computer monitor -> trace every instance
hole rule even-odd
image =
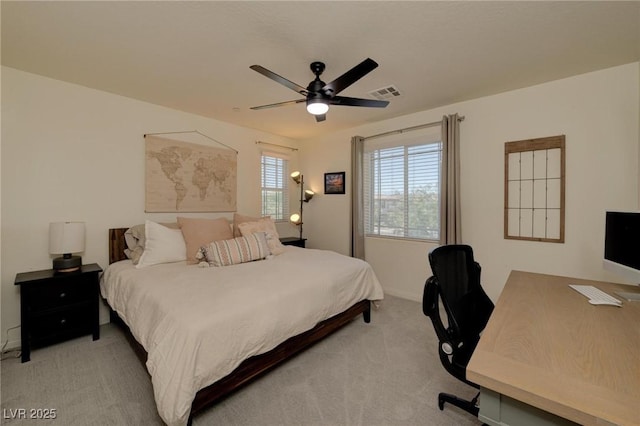
[[[604,255],[603,268],[617,274],[636,284],[640,284],[640,212],[606,211],[606,217]]]

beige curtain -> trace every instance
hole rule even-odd
[[[461,235],[460,190],[459,123],[460,119],[457,113],[449,116],[443,116],[442,123],[442,139],[443,145],[441,193],[442,197],[440,218],[441,222],[441,229],[440,244],[460,244],[462,241]]]
[[[363,192],[362,181],[363,183],[363,160],[364,138],[360,136],[354,136],[351,140],[351,240],[350,255],[364,260],[365,256],[364,237],[364,215]]]

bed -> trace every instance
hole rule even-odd
[[[124,327],[138,355],[146,365],[152,380],[159,415],[169,425],[189,425],[193,416],[223,397],[345,325],[362,313],[365,322],[369,323],[371,301],[383,299],[383,291],[371,268],[366,262],[328,251],[288,247],[285,252],[270,259],[225,267],[204,268],[179,262],[137,270],[126,257],[124,234],[127,228],[109,229],[109,262],[101,281],[101,292],[111,309],[112,320]]]

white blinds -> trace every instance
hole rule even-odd
[[[270,217],[275,220],[285,220],[289,215],[289,207],[288,184],[289,177],[288,166],[289,160],[285,155],[272,153],[263,153],[261,159],[261,168],[262,208],[261,215]]]
[[[439,240],[439,233],[441,156],[442,152],[441,136],[438,127],[415,132],[390,136],[365,142],[364,167],[364,205],[365,229],[366,235],[416,239]]]

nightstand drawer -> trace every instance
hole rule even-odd
[[[93,325],[90,315],[92,306],[88,305],[81,306],[71,309],[57,311],[41,315],[35,315],[32,319],[31,341],[34,346],[38,346],[44,344],[63,338],[90,333]]]
[[[21,302],[21,328],[22,362],[30,361],[31,346],[39,347],[87,334],[92,334],[94,341],[100,337],[99,319],[99,275],[102,271],[101,267],[96,263],[82,265],[79,271],[66,273],[58,273],[52,269],[18,273],[15,280],[14,284],[20,286]]]
[[[30,308],[32,312],[48,309],[54,307],[64,306],[91,301],[95,291],[92,287],[93,283],[87,281],[86,277],[79,276],[73,277],[61,282],[45,282],[34,285],[29,290]]]

